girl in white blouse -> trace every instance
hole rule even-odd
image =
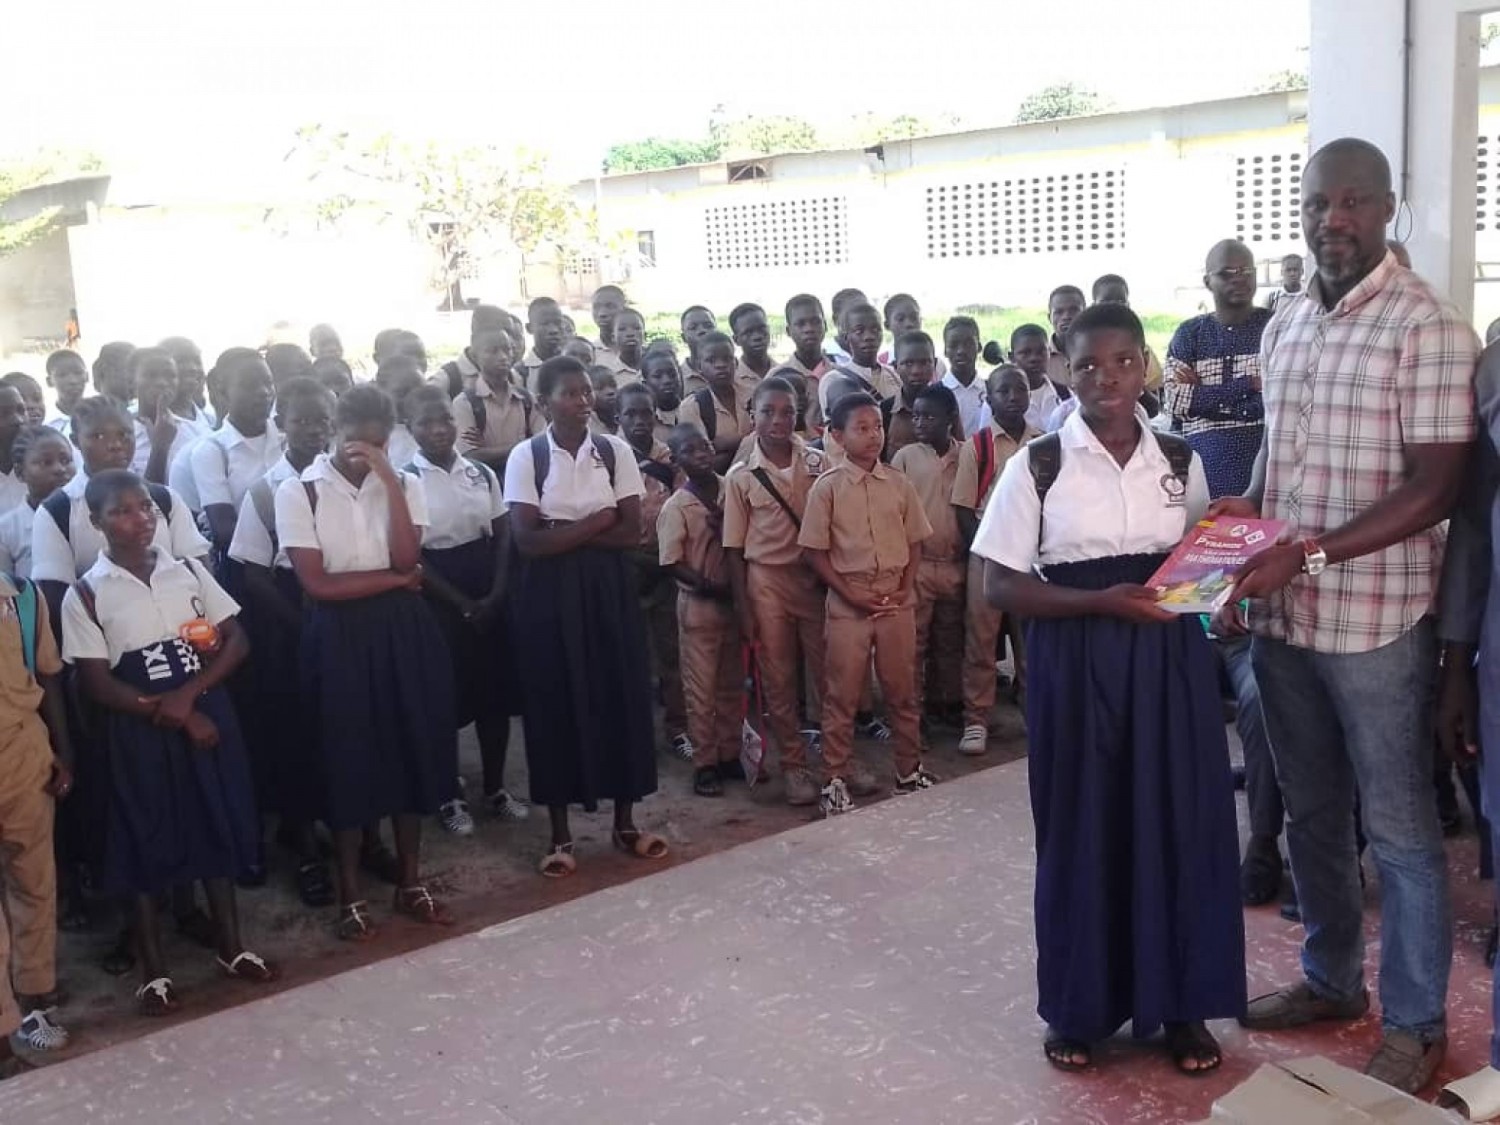
[[[1124,305],[1096,304],[1077,317],[1067,338],[1078,408],[1057,434],[1033,441],[1009,460],[992,495],[971,550],[986,560],[985,589],[993,605],[1027,619],[1029,770],[1038,859],[1035,902],[1040,1014],[1049,1025],[1044,1054],[1057,1067],[1072,1071],[1090,1066],[1093,1047],[1128,1021],[1140,1039],[1164,1026],[1167,1046],[1180,1072],[1195,1076],[1219,1067],[1222,1055],[1204,1020],[1243,1016],[1246,1000],[1235,811],[1215,662],[1199,619],[1163,611],[1146,581],[1208,506],[1203,466],[1179,438],[1153,433],[1137,406],[1147,369],[1140,321]]]
[[[635,826],[633,805],[656,788],[652,699],[645,633],[628,553],[640,542],[641,475],[631,448],[618,437],[588,433],[594,393],[586,369],[575,359],[561,355],[543,363],[537,373],[537,392],[552,421],[547,431],[514,448],[506,465],[505,498],[520,559],[508,588],[515,642],[526,658],[518,661],[531,800],[550,809],[552,844],[540,867],[544,876],[563,877],[576,869],[567,806],[577,803],[592,811],[601,798],[614,802],[614,846],[644,860],[666,856],[667,842]]]
[[[488,465],[456,453],[457,427],[446,389],[428,384],[410,393],[405,406],[419,450],[407,470],[421,479],[428,504],[429,523],[423,528],[423,587],[448,643],[454,671],[458,726],[474,723],[481,753],[484,801],[495,814],[506,820],[526,819],[529,809],[508,793],[503,782],[512,715],[520,713],[508,651],[509,637],[503,597],[510,541],[500,483]],[[457,795],[442,808],[440,819],[447,830],[466,835],[474,825],[465,801]]]
[[[38,508],[45,499],[72,479],[75,472],[72,443],[51,427],[37,425],[21,430],[13,447],[15,471],[27,488],[26,500],[0,517],[0,572],[19,578],[30,578],[33,525]]]
[[[276,494],[276,530],[308,601],[302,644],[302,676],[311,708],[324,806],[322,818],[336,837],[337,934],[345,940],[365,941],[375,933],[367,903],[357,894],[361,827],[392,817],[399,870],[394,910],[423,923],[449,924],[452,918],[418,878],[421,820],[451,796],[457,772],[452,670],[441,632],[421,595],[420,529],[428,520],[421,481],[392,467],[384,451],[395,422],[395,405],[384,391],[369,385],[353,388],[336,403],[334,453],[319,456],[298,478],[285,481]]]
[[[159,945],[156,897],[171,888],[202,879],[211,909],[220,968],[229,977],[261,983],[276,979],[276,968],[242,946],[232,878],[258,857],[259,826],[249,769],[235,714],[222,685],[245,659],[249,646],[235,619],[239,608],[198,561],[178,561],[154,543],[158,511],[142,479],[127,471],[111,470],[93,475],[84,494],[91,518],[106,540],[106,548],[63,600],[63,657],[76,666],[83,692],[105,711],[105,753],[96,764],[103,772],[103,852],[101,890],[133,899],[135,934],[143,981],[136,995],[144,1015],[167,1015],[180,1006]]]

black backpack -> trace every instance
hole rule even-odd
[[[534,471],[535,487],[539,504],[542,494],[543,486],[550,469],[550,444],[546,432],[530,438]],[[616,472],[616,452],[614,446],[607,437],[597,434],[590,434],[594,448],[605,466],[611,486],[615,484]]]
[[[42,507],[54,521],[65,541],[71,545],[70,520],[72,503],[72,498],[59,488],[43,502]],[[166,486],[147,482],[146,487],[153,502],[160,511],[165,519],[170,520],[173,509],[172,493]]]

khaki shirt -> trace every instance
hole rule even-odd
[[[777,491],[801,518],[814,482],[825,470],[827,462],[823,452],[809,447],[799,437],[792,437],[792,460],[788,470],[781,470],[765,460],[757,442],[747,458],[731,467],[725,479],[723,541],[725,548],[743,550],[747,561],[774,566],[797,565],[802,558],[797,539],[799,530],[780,505],[754,476],[753,469],[764,468]]]
[[[919,442],[904,447],[894,457],[892,467],[906,475],[916,492],[933,532],[922,544],[922,557],[927,560],[949,562],[961,560],[964,555],[964,546],[952,502],[953,490],[963,443],[952,442],[945,454],[939,456],[931,446]]]
[[[991,424],[991,431],[994,436],[994,467],[983,497],[978,495],[979,483],[978,453],[975,438],[964,442],[960,450],[951,499],[953,505],[973,510],[978,517],[982,514],[1007,462],[1024,445],[1042,434],[1041,430],[1029,424],[1025,425],[1021,441],[1015,441],[997,424]]]
[[[745,364],[744,359],[739,359],[734,377],[736,389],[736,395],[748,411],[756,390],[765,377],[756,373]],[[777,365],[774,361],[768,370],[774,371]]]
[[[718,504],[710,507],[689,488],[681,488],[666,501],[658,520],[659,561],[663,567],[682,564],[711,584],[726,585],[728,580],[721,529],[725,488],[721,478]],[[680,588],[692,592],[690,587],[679,583]]]
[[[859,375],[874,388],[874,397],[881,401],[899,395],[902,385],[900,378],[892,367],[877,363],[873,368],[864,368],[852,362],[840,366]],[[822,416],[826,419],[828,410],[827,393],[833,376],[849,378],[845,372],[833,368],[820,379],[818,385],[818,400]]]
[[[485,379],[480,378],[471,392],[484,402],[485,426],[476,443],[467,436],[476,428],[475,410],[466,392],[453,400],[453,415],[458,434],[456,448],[460,455],[475,453],[495,455],[506,455],[520,442],[544,431],[547,422],[527,392],[507,386],[497,392]]]
[[[904,475],[879,462],[869,473],[849,461],[822,474],[809,495],[798,544],[807,549],[827,551],[834,569],[845,575],[869,575],[905,569],[911,560],[911,546],[930,537],[933,531],[915,489]]]
[[[886,430],[884,451],[885,457],[888,461],[903,449],[917,442],[915,433],[912,409],[898,396],[892,410],[889,424]]]
[[[722,402],[717,395],[710,392],[716,418],[715,433],[712,441],[716,454],[732,454],[737,451],[744,437],[754,432],[753,420],[748,409],[743,403],[733,410]],[[706,438],[708,430],[704,423],[698,395],[694,395],[686,400],[679,408],[678,415],[680,422],[695,426]]]
[[[0,575],[0,732],[9,732],[35,717],[41,705],[44,693],[39,681],[26,667],[16,602],[17,590],[7,577]],[[56,640],[50,626],[48,608],[39,588],[36,592],[36,643],[35,662],[38,675],[57,675],[63,667]],[[5,745],[0,744],[0,761],[4,760]]]
[[[808,385],[808,405],[804,422],[807,432],[815,437],[822,434],[825,422],[819,391],[820,379],[836,365],[825,355],[817,365],[810,369],[794,355],[778,367],[795,369],[803,375]]]
[[[658,522],[661,512],[673,491],[652,475],[642,472],[643,493],[641,497],[641,547],[654,553],[657,548]],[[652,462],[671,465],[670,451],[659,443],[654,443],[649,456],[643,457],[633,448],[638,464],[643,465]]]

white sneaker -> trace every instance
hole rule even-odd
[[[513,821],[523,821],[529,817],[529,805],[516,799],[506,791],[502,790],[486,797],[492,813],[502,820]]]
[[[459,797],[440,806],[439,813],[440,825],[449,833],[460,836],[470,836],[474,833],[475,825],[466,801]]]
[[[692,763],[696,753],[694,744],[687,734],[682,734],[675,737],[671,744],[673,756],[686,763]]]
[[[34,1010],[28,1013],[13,1036],[13,1041],[34,1051],[42,1052],[62,1049],[69,1043],[69,1032],[55,1021],[56,1008]]]
[[[819,805],[823,816],[828,817],[842,814],[852,811],[855,807],[843,779],[834,777],[821,791]]]
[[[915,793],[921,790],[932,788],[939,780],[936,775],[929,773],[923,765],[919,764],[911,774],[904,777],[898,775],[895,788],[895,792],[899,795]]]
[[[985,754],[988,748],[988,732],[986,727],[978,725],[965,726],[958,747],[959,754],[970,756],[977,756]]]

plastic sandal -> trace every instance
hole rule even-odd
[[[146,983],[136,990],[135,995],[141,1014],[151,1017],[160,1017],[172,1014],[180,1008],[180,1003],[176,997],[171,979],[167,977],[158,977]]]
[[[1165,1033],[1165,1042],[1178,1072],[1186,1077],[1201,1078],[1218,1071],[1223,1061],[1220,1046],[1202,1022],[1168,1024]]]
[[[296,881],[299,896],[304,905],[314,908],[326,907],[333,904],[336,897],[327,864],[319,860],[301,864],[298,868]]]
[[[667,842],[659,836],[634,829],[623,832],[617,829],[612,832],[613,843],[617,849],[637,858],[654,860],[667,857],[669,850]]]
[[[564,844],[554,845],[541,861],[539,870],[542,875],[549,878],[563,878],[573,874],[578,867],[573,854],[574,843],[570,841]]]
[[[277,980],[280,975],[278,968],[251,951],[245,950],[236,955],[232,960],[227,962],[221,958],[216,958],[217,963],[227,977],[255,983],[267,983]]]
[[[398,888],[395,894],[393,908],[396,913],[404,915],[424,924],[449,925],[453,924],[453,918],[443,904],[435,900],[424,884],[410,887]]]
[[[359,942],[367,941],[374,937],[376,932],[368,912],[368,903],[364,901],[357,901],[342,908],[335,924],[335,934],[341,940]]]
[[[1089,1069],[1093,1063],[1091,1046],[1084,1042],[1050,1032],[1043,1045],[1044,1054],[1048,1062],[1058,1069],[1069,1072],[1081,1072]],[[1085,1061],[1075,1061],[1075,1056],[1082,1056]]]
[[[69,1034],[66,1029],[51,1021],[56,1009],[51,1008],[43,1010],[34,1010],[26,1015],[15,1034],[17,1039],[31,1050],[41,1052],[58,1050],[66,1046],[69,1040]]]

